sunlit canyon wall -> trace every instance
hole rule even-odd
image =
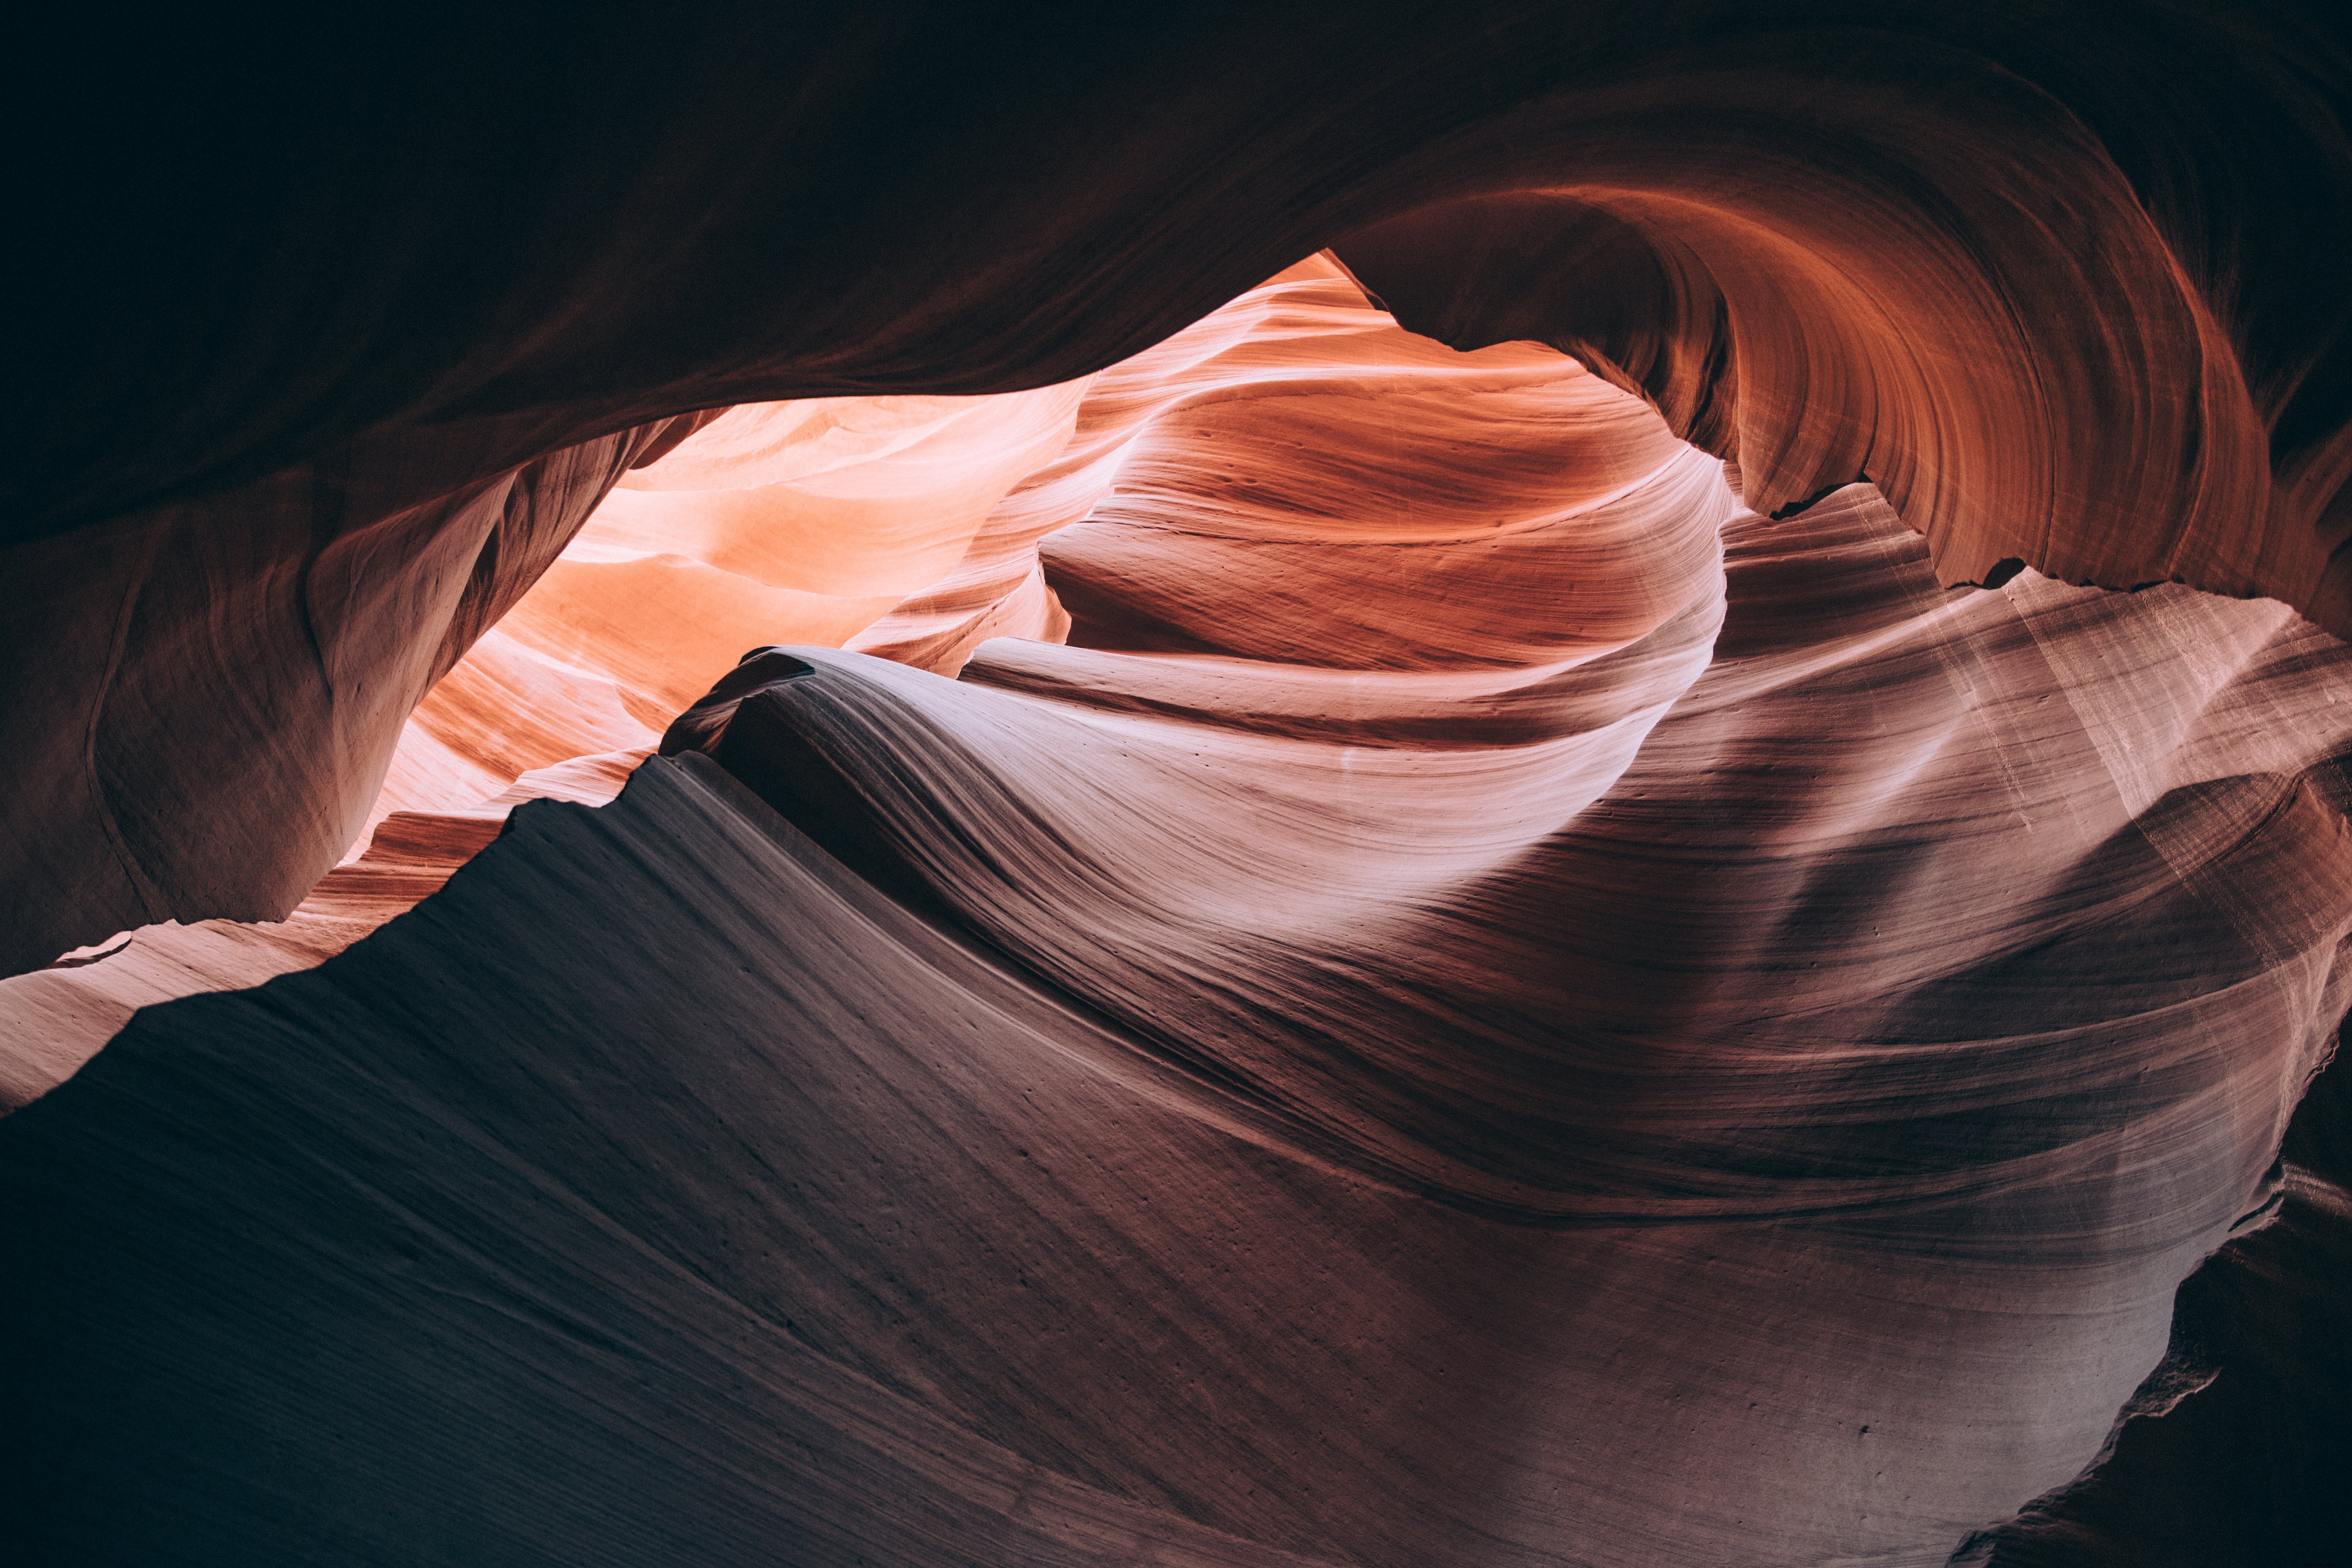
[[[51,310],[31,324],[9,561],[5,958],[0,987],[0,1460],[12,1545],[32,1562],[1468,1564],[2279,1564],[2342,1552],[2352,1387],[2352,1121],[2335,1043],[2352,997],[2350,348],[2352,58],[2323,13],[1627,9],[804,19],[715,6],[634,29],[501,14],[347,39],[223,28],[117,48],[116,125],[38,164]]]

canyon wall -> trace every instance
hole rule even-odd
[[[26,171],[37,216],[9,526],[0,1059],[2,1496],[33,1562],[2275,1563],[2339,1542],[2347,1197],[2336,1036],[2352,996],[2350,598],[2350,53],[2323,11],[1781,5],[967,15],[950,9],[384,19],[360,46],[319,26],[36,40],[52,59],[110,58],[106,94],[54,71],[26,97],[58,146]]]

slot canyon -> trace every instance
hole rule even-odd
[[[16,320],[0,713],[0,1558],[28,1564],[873,1565],[877,1568],[2326,1568],[2352,1550],[2352,19],[2322,4],[1853,3],[804,7],[705,0],[677,6],[43,16],[19,40]]]

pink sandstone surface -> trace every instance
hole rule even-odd
[[[2352,932],[2352,41],[2317,8],[1830,5],[976,16],[900,5],[834,18],[715,4],[670,17],[390,21],[362,47],[236,22],[116,44],[112,126],[26,170],[41,230],[7,533],[0,1082],[0,1492],[13,1552],[47,1563],[1883,1565],[2328,1563],[2352,1542],[2352,1145],[2341,1063]],[[76,126],[63,72],[26,101]]]

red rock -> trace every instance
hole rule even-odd
[[[956,8],[381,18],[357,44],[268,18],[25,39],[22,221],[0,726],[0,1511],[30,1562],[2280,1563],[2337,1549],[2351,1226],[2338,1040],[2352,913],[2346,677],[2352,45],[2321,9],[1826,8],[1809,0],[1727,12],[1592,6],[981,16]]]

